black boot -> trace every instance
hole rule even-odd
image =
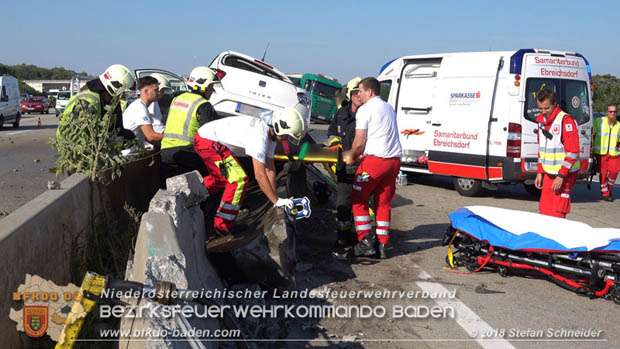
[[[379,259],[387,259],[386,248],[387,250],[386,244],[380,243],[379,241],[378,246],[378,253]]]
[[[371,232],[367,233],[363,239],[353,247],[355,257],[356,256],[370,256],[376,254],[375,247],[375,233],[371,231]]]

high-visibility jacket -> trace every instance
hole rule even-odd
[[[618,140],[620,137],[620,122],[616,121],[611,127],[604,117],[594,119],[593,134],[594,132],[594,146],[593,150],[595,155],[604,155],[608,154],[612,156],[616,156],[619,155],[618,148]]]
[[[60,117],[59,122],[62,125],[67,119],[71,117],[73,111],[78,101],[83,101],[96,108],[97,116],[100,117],[101,115],[101,109],[100,94],[87,89],[75,95],[68,101],[64,110]],[[57,132],[57,138],[61,138],[60,134],[61,126],[59,125]]]
[[[197,116],[198,108],[203,104],[208,102],[206,99],[195,93],[186,92],[173,99],[169,111],[163,138],[161,144],[162,149],[189,145],[193,145],[193,139],[200,126]]]
[[[545,173],[557,175],[563,166],[569,168],[569,172],[574,172],[579,171],[580,167],[579,158],[579,153],[566,153],[562,142],[563,124],[563,118],[567,114],[560,110],[550,127],[552,139],[548,139],[544,134],[544,125],[539,125],[539,162]],[[568,159],[573,160],[569,162],[566,160]]]

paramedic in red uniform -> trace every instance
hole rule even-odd
[[[558,107],[555,93],[549,89],[543,89],[537,93],[536,100],[541,113],[537,118],[539,151],[538,168],[535,184],[536,188],[542,189],[539,207],[540,214],[563,218],[570,212],[570,193],[577,180],[580,166],[579,161],[579,138],[577,124],[573,118]]]
[[[353,182],[352,199],[352,205],[355,227],[359,242],[355,245],[353,250],[355,256],[369,256],[375,254],[375,235],[372,231],[371,220],[369,213],[369,198],[373,194],[376,212],[376,234],[378,241],[379,258],[387,258],[385,249],[389,239],[391,205],[395,192],[395,181],[400,169],[401,145],[399,139],[395,112],[393,108],[379,97],[380,91],[380,85],[377,79],[369,77],[360,81],[358,93],[362,104],[356,114],[356,129],[353,144],[350,150],[343,153],[343,159],[350,165],[360,163]]]
[[[245,155],[251,157],[255,178],[260,188],[270,201],[277,207],[293,208],[293,199],[279,198],[277,192],[274,156],[277,141],[287,141],[289,136],[298,140],[302,138],[306,130],[306,124],[300,113],[294,108],[288,107],[276,111],[262,118],[250,116],[233,116],[211,121],[200,127],[197,132],[194,139],[194,148],[209,171],[209,175],[204,177],[204,184],[211,196],[223,191],[221,202],[214,219],[214,230],[217,235],[229,235],[244,199],[248,183],[248,177],[236,157]]]

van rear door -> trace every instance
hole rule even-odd
[[[538,126],[535,120],[540,113],[536,101],[536,93],[544,88],[550,88],[556,93],[557,101],[561,109],[573,117],[578,124],[580,139],[580,172],[588,172],[592,143],[592,103],[590,91],[590,80],[585,60],[579,57],[532,53],[527,55],[525,60],[526,64],[524,71],[525,83],[524,109],[522,115],[523,140],[522,155],[525,159],[525,169],[535,173],[537,167],[530,164],[537,160],[538,154],[537,136]]]
[[[429,154],[429,171],[433,173],[484,180],[502,177],[501,167],[488,168],[487,172],[489,132],[489,126],[493,102],[497,84],[499,71],[503,63],[502,56],[494,53],[483,54],[471,53],[444,57],[437,84],[435,103],[431,125],[431,146]]]
[[[428,148],[433,107],[434,92],[437,79],[437,75],[441,64],[441,58],[435,58],[431,59],[416,59],[406,60],[402,71],[396,104],[397,122],[399,127],[400,137],[400,141],[403,148],[403,155],[420,156],[426,156]]]

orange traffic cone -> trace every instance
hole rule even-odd
[[[41,120],[40,117],[38,119],[37,128],[42,128]]]

